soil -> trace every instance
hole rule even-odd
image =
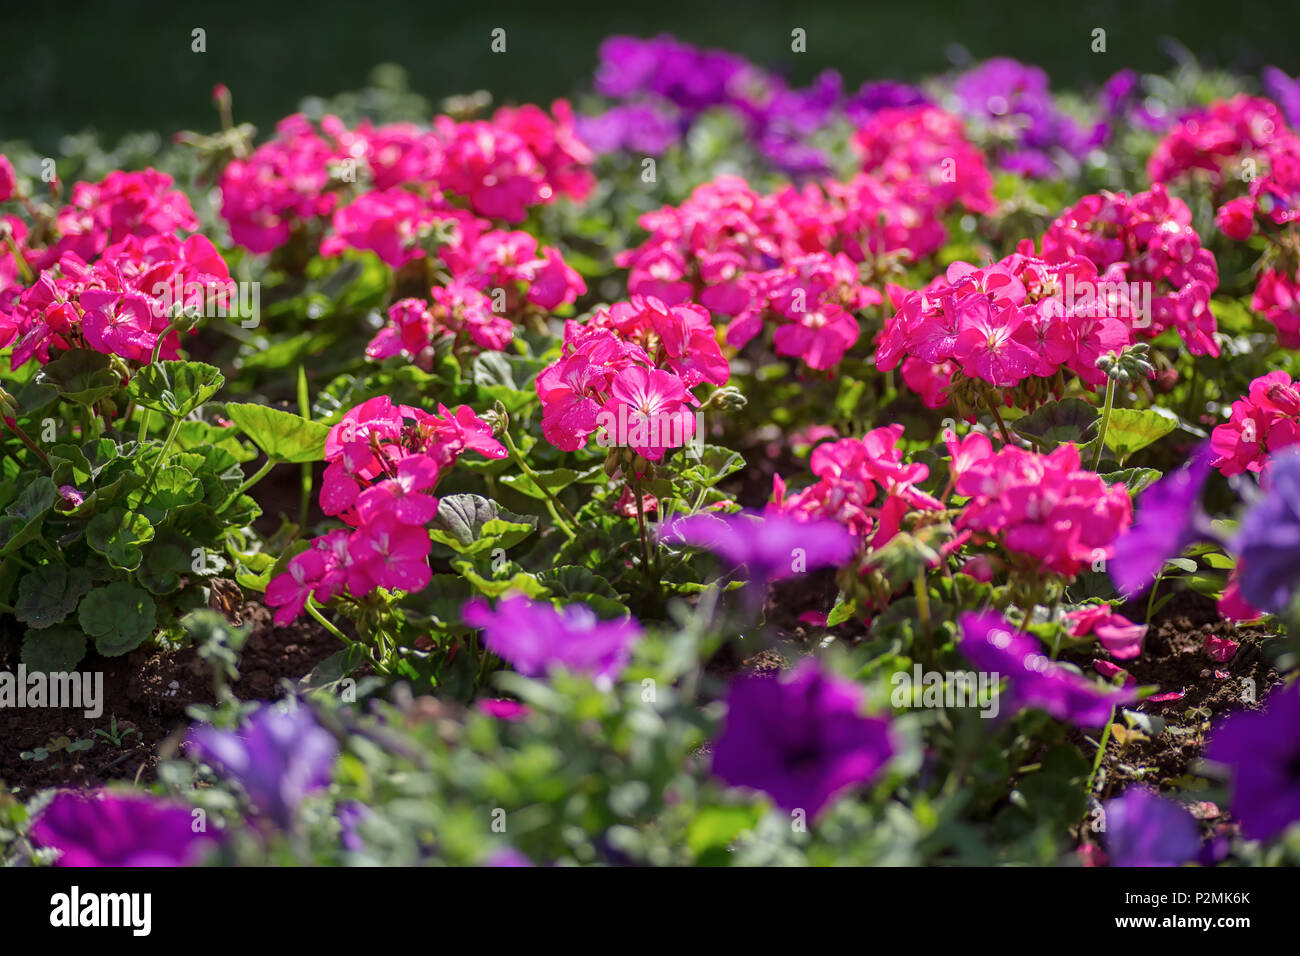
[[[1163,789],[1189,775],[1195,778],[1209,728],[1229,712],[1263,707],[1271,690],[1283,681],[1261,652],[1265,632],[1258,628],[1240,627],[1221,619],[1212,600],[1193,591],[1180,591],[1154,616],[1140,656],[1134,661],[1114,661],[1134,676],[1139,685],[1158,685],[1161,694],[1182,692],[1182,697],[1164,702],[1145,701],[1129,709],[1161,718],[1167,723],[1163,733],[1121,742],[1112,736],[1102,763],[1096,797],[1103,800],[1121,792],[1132,782]],[[1230,639],[1241,645],[1227,662],[1215,662],[1204,649],[1207,636]],[[1146,608],[1133,606],[1121,610],[1132,619],[1141,620]],[[1075,662],[1090,672],[1094,655],[1075,657]],[[1082,742],[1085,753],[1095,754],[1095,743]],[[1121,719],[1121,735],[1129,730]]]
[[[113,780],[149,780],[160,758],[170,752],[191,722],[185,712],[188,705],[216,703],[210,671],[192,646],[171,651],[143,648],[122,657],[104,658],[92,652],[78,668],[83,672],[103,672],[103,714],[88,720],[80,710],[0,708],[0,789],[13,786],[22,797],[46,787],[94,787]],[[263,700],[280,696],[280,680],[295,681],[340,648],[338,639],[309,619],[280,629],[273,626],[271,610],[251,601],[239,608],[239,617],[252,627],[239,664],[240,678],[231,689],[243,700]],[[23,760],[21,754],[63,736],[72,741],[92,739],[95,744],[87,750],[51,754],[44,761]],[[16,672],[19,661],[19,644],[0,635],[0,669]],[[92,733],[94,729],[109,731],[115,717],[121,747]]]

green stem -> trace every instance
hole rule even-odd
[[[5,418],[4,421],[25,446],[36,455],[37,455],[48,469],[50,466],[48,456],[40,449],[25,431],[17,424],[16,420]]]
[[[128,528],[130,520],[137,514],[140,507],[148,497],[152,490],[154,480],[163,462],[168,455],[178,433],[182,422],[181,418],[175,418],[148,476],[146,483],[143,487],[139,502],[128,515],[126,521]]]
[[[576,520],[573,516],[545,485],[537,474],[527,463],[510,436],[507,419],[501,435],[513,460],[544,494],[552,517],[571,540],[577,537],[571,525],[576,525]]]
[[[633,479],[629,481],[635,504],[642,554],[643,571],[649,584],[654,585],[656,581],[651,569],[646,525],[644,515],[644,510],[640,484],[638,480]]]
[[[1097,449],[1092,470],[1096,471],[1100,466],[1105,447],[1105,440],[1113,407],[1116,382],[1114,378],[1109,378],[1106,390],[1102,417],[1097,440]]]
[[[1087,783],[1087,793],[1092,794],[1095,779],[1106,750],[1110,736],[1110,730],[1115,714],[1115,708],[1112,707],[1104,729]]]
[[[278,462],[273,459],[268,458],[264,465],[250,477],[241,484],[216,511],[218,515],[222,513],[246,491],[261,480]]]
[[[7,232],[5,237],[7,245],[22,275],[24,281],[24,285],[30,286],[36,281],[30,267],[22,255],[15,242],[11,233]]]
[[[1004,444],[1009,445],[1014,444],[1006,425],[997,407],[997,403],[990,397],[986,395],[985,401],[990,412],[995,420]]]
[[[933,638],[927,579],[924,567],[917,574],[914,580],[914,589],[919,619],[922,626],[922,632],[925,638],[927,664],[932,665],[934,661],[933,648]]]
[[[316,605],[313,599],[309,596],[304,605],[309,614],[324,628],[329,632],[338,638],[348,647],[353,647],[356,643],[349,638],[340,630],[322,615]]]

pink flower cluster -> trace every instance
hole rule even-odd
[[[307,549],[290,560],[285,571],[268,583],[266,604],[277,609],[274,623],[284,627],[301,613],[309,596],[322,603],[345,593],[359,600],[378,588],[411,592],[423,589],[432,577],[427,558],[432,546],[426,526],[437,514],[437,501],[432,492],[441,477],[466,450],[492,458],[504,458],[508,452],[493,436],[491,427],[465,405],[453,411],[439,405],[437,416],[409,406],[394,406],[387,396],[379,396],[349,410],[327,436],[325,453],[327,464],[319,500],[324,513],[338,516],[349,526],[315,538]]]
[[[50,349],[86,348],[146,363],[171,322],[170,307],[180,306],[203,308],[211,301],[223,299],[229,305],[232,285],[226,263],[206,236],[195,235],[183,240],[171,234],[157,234],[144,238],[131,235],[103,249],[97,261],[88,265],[76,252],[66,251],[7,307],[0,303],[0,348],[14,341],[10,367],[16,369],[34,357],[43,365],[50,360]],[[177,358],[179,341],[174,331],[162,342],[158,353],[165,358]]]
[[[932,208],[943,212],[960,204],[971,212],[990,214],[997,208],[992,193],[992,178],[987,169],[983,153],[966,139],[963,123],[959,118],[936,107],[923,105],[879,110],[854,135],[853,142],[863,157],[863,169],[876,179],[919,208]]]
[[[1262,124],[1275,123],[1273,133],[1259,150],[1264,167],[1250,181],[1247,194],[1227,201],[1216,212],[1216,222],[1221,231],[1231,239],[1243,242],[1254,234],[1261,223],[1266,236],[1280,229],[1294,229],[1292,225],[1300,221],[1300,138],[1277,116],[1270,115]],[[1293,275],[1290,270],[1271,267],[1262,272],[1252,296],[1251,308],[1262,314],[1276,326],[1279,344],[1287,348],[1300,348],[1300,275]]]
[[[913,261],[938,249],[946,236],[938,215],[954,201],[968,202],[980,210],[992,209],[991,197],[978,189],[978,177],[948,181],[944,166],[928,164],[932,151],[943,152],[968,171],[983,163],[956,128],[917,116],[917,142],[878,156],[875,126],[863,129],[864,142],[884,178],[863,172],[847,183],[828,181],[760,196],[740,177],[726,175],[698,187],[684,203],[643,215],[639,223],[652,234],[642,245],[619,254],[615,262],[630,270],[629,291],[657,297],[670,304],[697,301],[713,312],[730,317],[727,343],[740,349],[772,323],[777,354],[801,357],[812,369],[833,369],[859,337],[857,310],[882,302],[879,292],[861,283],[856,264],[893,252]],[[942,126],[943,136],[924,138],[932,125]]]
[[[113,171],[98,183],[78,182],[73,188],[71,201],[57,212],[54,228],[56,240],[30,261],[33,269],[39,271],[54,265],[69,252],[87,262],[92,261],[110,245],[131,237],[145,239],[156,236],[172,236],[178,231],[191,232],[199,228],[199,221],[184,193],[172,189],[173,179],[169,175],[151,168],[135,172]]]
[[[922,463],[904,464],[902,450],[897,447],[904,430],[900,424],[873,429],[861,439],[847,438],[821,444],[811,454],[810,467],[818,482],[789,495],[780,474],[774,476],[774,500],[769,510],[805,521],[828,519],[837,521],[871,548],[879,548],[897,534],[903,517],[911,510],[942,510],[942,503],[915,486],[929,477],[929,468]]]
[[[440,337],[451,336],[460,346],[469,343],[486,350],[503,351],[513,338],[515,324],[531,310],[541,314],[572,303],[587,290],[582,278],[553,247],[539,247],[536,238],[522,231],[492,230],[480,233],[467,229],[439,253],[454,278],[445,286],[433,286],[429,302],[412,298],[399,300],[388,309],[389,322],[370,342],[365,352],[373,359],[382,359],[402,352],[413,357]]]
[[[275,138],[259,147],[248,158],[232,160],[221,175],[222,213],[236,242],[260,254],[285,246],[297,229],[333,214],[332,236],[326,239],[325,254],[335,254],[343,245],[373,250],[396,268],[417,255],[416,242],[437,218],[463,220],[467,213],[443,193],[453,194],[475,214],[514,223],[523,222],[530,207],[554,201],[562,195],[583,199],[595,184],[588,170],[592,155],[576,136],[572,111],[565,101],[556,101],[550,114],[533,105],[498,110],[491,120],[460,122],[440,115],[429,130],[405,123],[374,127],[367,122],[349,131],[337,117],[325,116],[318,130],[300,113],[279,122]],[[368,187],[350,207],[341,205],[344,186],[360,182]]]
[[[1219,355],[1214,335],[1217,326],[1208,302],[1218,283],[1217,262],[1191,225],[1191,213],[1185,203],[1169,195],[1164,185],[1155,185],[1151,190],[1131,196],[1106,192],[1086,196],[1056,219],[1043,236],[1041,253],[1046,261],[1059,264],[1082,254],[1112,279],[1149,290],[1150,314],[1130,326],[1146,337],[1155,337],[1169,327],[1176,328],[1192,354]]]
[[[1114,269],[1101,276],[1093,263],[1079,254],[1053,263],[1033,256],[1032,242],[1025,241],[1016,253],[983,269],[963,262],[954,263],[925,289],[910,291],[891,286],[890,292],[898,310],[879,333],[876,366],[887,372],[903,362],[902,377],[932,408],[942,405],[955,371],[998,388],[1013,388],[1031,376],[1050,378],[1066,367],[1091,386],[1103,384],[1106,376],[1096,368],[1097,358],[1131,343],[1130,327],[1118,316],[1136,312],[1136,304],[1123,297],[1124,289],[1111,289],[1117,278]],[[1076,294],[1062,296],[1067,288]]]
[[[1264,375],[1252,381],[1246,397],[1233,402],[1230,420],[1214,428],[1211,434],[1211,446],[1218,457],[1211,463],[1227,477],[1248,472],[1258,473],[1263,469],[1270,455],[1280,449],[1300,444],[1300,384],[1294,383],[1286,372],[1279,370]]]
[[[1023,556],[1030,567],[1073,577],[1098,560],[1111,557],[1114,541],[1132,522],[1132,503],[1123,483],[1108,486],[1098,474],[1081,468],[1078,448],[1067,442],[1046,455],[1008,446],[993,454],[988,438],[975,432],[959,442],[951,436],[947,438],[957,494],[970,498],[957,521],[958,541],[995,541],[1014,555]]]
[[[1216,101],[1206,108],[1187,115],[1165,135],[1152,152],[1147,165],[1148,175],[1154,184],[1168,183],[1194,170],[1203,170],[1215,187],[1222,186],[1227,179],[1238,178],[1243,160],[1251,159],[1256,162],[1289,152],[1294,155],[1299,144],[1288,126],[1280,108],[1270,100],[1239,94],[1229,99]]]
[[[539,373],[534,383],[543,407],[542,429],[547,440],[560,450],[577,451],[602,424],[601,418],[626,424],[627,445],[648,460],[659,460],[670,446],[666,436],[674,425],[685,439],[693,435],[694,421],[691,408],[700,404],[690,390],[705,382],[721,387],[730,377],[730,367],[718,344],[708,310],[696,304],[668,305],[653,296],[634,295],[630,300],[596,312],[583,324],[572,320],[566,323],[561,359]]]
[[[1251,298],[1251,308],[1262,314],[1276,326],[1278,342],[1282,347],[1294,349],[1300,348],[1300,272],[1294,278],[1276,269],[1268,269],[1260,277]]]

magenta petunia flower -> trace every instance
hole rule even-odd
[[[125,796],[102,790],[87,794],[60,792],[34,821],[29,832],[30,839],[37,847],[57,849],[60,853],[55,865],[62,867],[168,867],[194,865],[201,861],[204,852],[218,841],[214,835],[195,831],[193,818],[189,809],[142,795]]]
[[[1106,689],[1047,657],[1039,641],[1030,635],[1015,632],[1014,627],[995,611],[963,613],[958,620],[962,634],[959,646],[963,654],[982,671],[1007,677],[1007,688],[1003,691],[1004,713],[1013,713],[1025,708],[1041,708],[1057,719],[1088,727],[1099,727],[1106,723],[1113,708],[1134,702],[1137,694],[1133,688]]]
[[[1212,732],[1206,751],[1207,759],[1227,765],[1233,773],[1232,813],[1241,821],[1243,833],[1250,839],[1265,840],[1277,835],[1300,818],[1300,684],[1293,684],[1284,690],[1274,692],[1263,711],[1244,712],[1231,715]]]
[[[585,604],[572,604],[558,610],[548,602],[536,602],[520,594],[501,599],[494,611],[482,598],[471,601],[461,610],[465,624],[484,630],[487,648],[512,664],[521,674],[540,678],[556,667],[590,675],[603,683],[615,679],[629,660],[632,644],[641,637],[641,626],[633,619],[601,620]]]
[[[816,661],[806,659],[784,680],[750,676],[732,682],[727,698],[727,713],[722,733],[714,744],[712,772],[729,785],[764,791],[785,811],[801,809],[814,818],[847,788],[871,782],[895,752],[888,719],[863,715],[864,693],[857,683],[826,673]]]
[[[762,516],[744,512],[732,515],[717,515],[702,513],[673,519],[661,529],[660,539],[670,543],[678,542],[705,548],[715,553],[731,567],[746,567],[750,584],[760,586],[768,582],[822,567],[838,567],[847,562],[855,552],[857,542],[853,535],[837,522],[815,519],[806,521],[778,513]]]

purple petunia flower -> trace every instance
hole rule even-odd
[[[1188,810],[1146,788],[1131,787],[1121,796],[1107,801],[1104,805],[1106,827],[1104,841],[1111,865],[1125,867],[1150,867],[1175,866],[1195,859],[1200,851],[1200,833],[1197,821]]]
[[[1004,694],[1004,713],[1014,713],[1026,708],[1041,708],[1058,719],[1087,727],[1103,726],[1109,718],[1112,708],[1133,702],[1137,698],[1134,688],[1105,689],[1047,657],[1039,641],[1030,635],[1019,633],[997,612],[966,612],[958,618],[962,636],[959,645],[960,651],[982,671],[1005,676],[1009,682]]]
[[[633,644],[643,632],[635,619],[600,620],[586,604],[571,604],[559,610],[547,602],[536,602],[520,594],[499,600],[495,611],[482,599],[471,600],[462,609],[462,618],[467,625],[484,630],[486,646],[526,676],[540,678],[556,667],[590,675],[602,682],[613,681],[627,664]]]
[[[122,796],[104,790],[87,794],[60,792],[35,820],[28,833],[35,846],[57,849],[61,853],[55,865],[62,867],[168,867],[193,865],[199,862],[205,850],[215,844],[217,837],[193,830],[193,819],[189,809],[144,796]]]
[[[340,825],[340,842],[344,849],[350,852],[360,853],[365,851],[365,843],[360,834],[360,827],[367,820],[373,816],[372,812],[366,805],[353,801],[339,804],[336,814],[336,818]]]
[[[748,142],[771,164],[792,177],[829,173],[830,161],[826,154],[808,143],[808,136],[828,126],[839,114],[843,99],[842,79],[833,69],[822,72],[808,88],[792,89],[784,80],[736,55],[724,51],[698,48],[665,34],[648,40],[629,36],[608,37],[601,46],[594,86],[599,93],[622,102],[600,116],[584,119],[579,122],[579,134],[599,154],[625,149],[656,155],[679,140],[700,115],[712,109],[725,109],[740,119]]]
[[[813,818],[847,787],[869,783],[896,751],[890,739],[888,719],[863,716],[863,690],[856,683],[825,673],[815,661],[805,660],[784,680],[749,676],[732,682],[727,698],[727,714],[721,735],[714,744],[712,772],[728,784],[763,791],[785,810],[803,809]]]
[[[1058,174],[1058,165],[1053,155],[1078,155],[1090,145],[1090,132],[1083,129],[1075,120],[1058,110],[1050,93],[1047,74],[1042,69],[1003,57],[988,60],[958,77],[952,86],[963,116],[995,126],[1014,141],[1013,148],[999,152],[998,163],[1004,167],[1027,176],[1049,176]]]
[[[503,847],[490,854],[484,861],[482,865],[486,867],[530,867],[534,865],[530,859],[521,852],[511,847]]]
[[[220,730],[210,725],[198,726],[190,732],[189,741],[201,760],[211,765],[219,775],[240,784],[253,807],[283,829],[291,829],[296,810],[306,796],[327,786],[338,751],[336,739],[317,723],[307,707],[264,704],[247,718],[237,731]]]
[[[1109,563],[1110,576],[1117,589],[1127,598],[1133,598],[1147,590],[1168,561],[1201,537],[1198,520],[1201,515],[1200,502],[1202,489],[1209,475],[1213,453],[1207,444],[1201,444],[1183,467],[1159,480],[1141,494],[1135,523],[1115,542],[1113,557]]]
[[[1236,547],[1240,557],[1240,594],[1251,606],[1276,613],[1287,610],[1300,580],[1300,450],[1289,448],[1274,455],[1270,460],[1263,475],[1264,493],[1252,504],[1243,517],[1236,538]]]
[[[1269,66],[1262,71],[1262,83],[1265,94],[1281,106],[1289,125],[1295,128],[1300,128],[1300,76],[1294,79],[1277,67]]]
[[[760,587],[768,582],[822,567],[837,567],[847,563],[856,550],[856,538],[836,521],[800,521],[782,514],[760,515],[742,512],[724,516],[702,513],[672,519],[661,529],[660,540],[678,542],[703,548],[713,552],[732,568],[745,566],[751,587]]]
[[[908,84],[894,81],[867,82],[852,96],[845,102],[845,111],[850,120],[857,124],[863,123],[878,111],[891,108],[930,105],[931,101],[917,88]]]
[[[698,49],[664,34],[649,40],[628,36],[610,36],[600,45],[595,87],[601,94],[615,98],[634,98],[653,95],[672,103],[690,117],[727,101],[733,81],[749,67],[742,57],[722,51]]]
[[[645,103],[628,103],[614,106],[599,116],[582,116],[577,119],[577,132],[582,141],[597,153],[604,154],[626,150],[652,156],[659,156],[682,138],[681,124],[667,108]]]
[[[1232,813],[1241,821],[1243,835],[1251,839],[1264,840],[1279,834],[1292,823],[1300,820],[1300,683],[1272,693],[1265,710],[1232,714],[1212,732],[1206,751],[1206,759],[1227,765],[1233,773]]]

